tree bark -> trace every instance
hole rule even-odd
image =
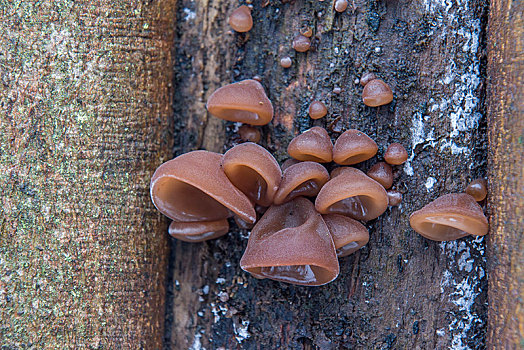
[[[168,251],[165,220],[153,207],[149,198],[149,180],[156,167],[171,156],[172,138],[171,105],[172,61],[174,0],[149,2],[48,0],[44,1],[0,1],[0,73],[1,81],[0,158],[1,224],[0,250],[0,345],[6,349],[157,349],[162,347],[165,307],[165,275]]]
[[[487,150],[486,125],[484,106],[485,27],[487,20],[487,3],[483,1],[352,1],[344,13],[334,13],[332,1],[253,2],[254,28],[247,34],[231,33],[226,18],[238,4],[227,1],[214,0],[204,3],[182,0],[177,13],[177,34],[175,73],[175,154],[199,148],[222,152],[239,141],[236,124],[222,121],[206,114],[205,100],[218,86],[259,75],[275,108],[275,117],[272,123],[261,128],[263,145],[282,162],[286,157],[286,147],[291,138],[314,125],[326,126],[334,140],[345,129],[356,128],[370,135],[379,145],[379,159],[390,142],[402,142],[410,154],[408,164],[396,168],[395,187],[405,193],[402,206],[388,209],[384,215],[368,224],[371,236],[369,244],[353,256],[341,260],[341,274],[336,281],[320,288],[300,287],[252,278],[240,269],[239,260],[246,245],[248,232],[233,228],[227,237],[201,244],[189,244],[172,240],[166,348],[321,349],[357,348],[374,349],[443,349],[449,347],[479,349],[485,346],[487,283],[484,239],[468,237],[455,242],[439,243],[426,240],[409,228],[409,214],[443,194],[463,191],[470,180],[485,175]],[[392,86],[396,97],[392,104],[378,108],[365,107],[361,101],[362,88],[357,78],[371,70]],[[305,25],[313,28],[313,51],[298,54],[292,48],[292,40]],[[324,101],[330,110],[327,117],[313,122],[307,115],[308,104],[315,98]],[[282,69],[278,61],[287,54],[293,59],[293,67]],[[373,164],[374,159],[359,166],[365,171]],[[341,95],[332,93],[334,86],[342,87]]]
[[[488,113],[490,153],[489,163],[491,222],[491,230],[488,248],[489,288],[489,318],[487,339],[490,347],[495,348],[513,349],[524,347],[524,241],[523,237],[524,217],[524,188],[522,184],[524,173],[522,161],[524,153],[523,139],[524,127],[523,79],[524,61],[522,54],[524,27],[522,15],[524,11],[524,3],[507,0],[492,1],[489,21],[488,60]]]

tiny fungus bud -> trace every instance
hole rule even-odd
[[[399,192],[395,190],[388,190],[387,193],[388,198],[388,202],[389,206],[399,206],[402,201],[402,193]]]
[[[323,163],[331,162],[333,158],[333,146],[330,138],[326,130],[320,127],[314,127],[310,129],[292,139],[288,146],[287,152],[292,157],[298,160],[305,161],[313,161]]]
[[[375,74],[371,72],[364,74],[360,79],[359,81],[362,86],[365,86],[368,82],[377,78]]]
[[[348,4],[347,0],[336,0],[335,5],[334,7],[336,11],[340,13],[345,11],[347,8]]]
[[[248,6],[242,5],[234,11],[231,14],[228,21],[229,25],[237,32],[245,32],[249,31],[252,27],[253,23],[251,12]]]
[[[381,184],[385,189],[389,189],[393,183],[393,173],[392,169],[390,165],[384,162],[379,162],[374,165],[368,170],[367,175],[373,179]]]
[[[327,114],[327,109],[323,102],[319,101],[314,101],[310,104],[309,109],[309,114],[312,119],[319,119],[323,117]]]
[[[239,135],[242,140],[250,142],[257,143],[260,141],[261,137],[260,132],[258,129],[248,125],[242,125],[238,130]]]
[[[365,85],[363,90],[362,97],[364,104],[371,107],[375,107],[388,104],[393,101],[393,94],[391,89],[388,84],[383,81],[379,79],[375,79],[370,81]]]
[[[283,68],[290,68],[292,64],[292,61],[290,57],[288,56],[286,56],[282,58],[281,57],[280,64]]]
[[[297,35],[293,41],[293,48],[298,52],[305,52],[309,50],[311,46],[311,42],[309,38],[303,35]]]
[[[401,144],[397,143],[393,143],[388,146],[388,147],[384,155],[384,159],[388,164],[395,165],[400,165],[404,163],[407,159],[408,158],[408,154],[404,147]]]
[[[300,31],[300,34],[304,35],[302,36],[308,37],[308,38],[312,36],[313,32],[311,28],[312,27],[305,26],[307,27],[303,27]]]
[[[485,179],[479,178],[480,179],[473,180],[467,187],[465,191],[466,193],[470,195],[478,202],[479,202],[485,199],[487,195],[487,184]]]

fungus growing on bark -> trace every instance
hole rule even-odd
[[[408,158],[408,154],[405,148],[399,143],[393,143],[388,146],[388,147],[384,155],[384,159],[388,164],[395,165],[400,165],[404,163]]]
[[[243,5],[238,8],[232,12],[228,20],[229,25],[237,32],[247,32],[252,29],[253,23],[250,7]]]
[[[178,223],[173,225],[171,232],[179,236],[185,232],[191,236],[188,240],[196,241],[195,236],[207,234],[207,239],[214,238],[214,234],[209,233],[209,227],[213,227],[223,229],[224,225],[223,221],[234,214],[246,222],[255,223],[256,215],[253,205],[245,195],[230,182],[220,166],[222,155],[206,151],[193,151],[179,156],[161,165],[155,172],[152,178],[150,188],[152,200],[157,210]],[[182,224],[200,222],[201,225],[189,225],[185,229]]]
[[[359,81],[362,86],[365,86],[368,82],[377,78],[375,74],[371,72],[364,74],[360,79]]]
[[[291,158],[290,158],[283,162],[281,169],[283,171],[289,167],[295,164],[301,163],[301,161]]]
[[[375,141],[373,141],[367,134],[355,129],[350,129],[341,134],[336,141],[333,150],[333,159],[335,163],[342,165],[350,165],[359,163],[371,158],[377,153],[378,147]]]
[[[347,0],[336,0],[335,5],[334,4],[335,11],[340,12],[338,13],[344,12],[347,8],[348,4]]]
[[[235,122],[240,122],[253,125],[264,125],[269,123],[273,117],[273,107],[264,90],[261,84],[255,80],[249,79],[221,87],[211,94],[207,102],[206,106],[210,114],[222,119]]]
[[[258,129],[248,125],[243,125],[238,129],[238,133],[241,139],[245,141],[257,143],[260,141],[261,137],[260,132]]]
[[[374,165],[368,170],[367,175],[373,179],[381,184],[385,189],[389,189],[393,183],[393,173],[392,169],[390,165],[384,162],[379,162]]]
[[[176,239],[188,242],[201,242],[207,240],[214,239],[224,235],[229,231],[229,224],[227,219],[220,219],[222,220],[195,222],[182,222],[172,221],[167,232]]]
[[[306,37],[309,38],[312,36],[313,32],[311,28],[312,27],[306,26],[300,30],[300,34],[301,34]]]
[[[314,101],[310,104],[309,109],[309,116],[313,119],[319,119],[323,117],[327,114],[327,109],[323,102],[319,101]]]
[[[364,87],[362,97],[364,104],[371,107],[375,107],[387,104],[393,101],[393,94],[391,89],[388,84],[383,81],[379,79],[375,79],[369,81]]]
[[[292,64],[292,61],[290,57],[288,56],[286,56],[282,58],[281,57],[280,64],[283,68],[290,68]]]
[[[298,52],[305,52],[309,50],[311,46],[311,42],[309,38],[305,36],[300,34],[301,35],[296,36],[294,40],[293,41],[293,48]]]
[[[316,198],[315,205],[318,212],[322,214],[339,214],[348,216],[358,220],[367,221],[374,219],[384,213],[388,205],[388,199],[385,189],[377,182],[369,177],[361,171],[357,169],[348,167],[338,168],[337,172],[322,188]]]
[[[334,244],[326,224],[309,200],[300,197],[279,206],[271,206],[255,226],[251,232],[246,250],[240,261],[241,268],[258,278],[269,278],[278,281],[307,286],[316,286],[325,284],[335,279],[339,272],[339,267]]]
[[[335,214],[322,215],[322,216],[332,236],[335,245],[337,256],[340,258],[351,254],[358,250],[363,246],[369,242],[369,233],[365,226],[353,219],[343,215]]]
[[[254,203],[264,206],[268,206],[273,202],[273,198],[279,186],[282,175],[279,164],[269,152],[264,148],[254,143],[248,142],[236,146],[230,149],[224,154],[221,164],[224,172],[233,185],[239,189]]]
[[[322,187],[329,179],[329,175],[326,169],[321,165],[315,162],[306,161],[290,166],[283,171],[282,181],[274,198],[274,204],[281,204],[300,196],[312,197],[316,196]]]
[[[485,179],[480,178],[472,181],[466,188],[465,192],[470,195],[478,202],[479,202],[485,199],[487,195],[487,183]]]
[[[402,193],[398,192],[400,191],[392,190],[388,190],[387,193],[388,198],[388,202],[389,206],[399,206],[402,201]]]
[[[463,193],[454,193],[441,196],[421,209],[411,214],[410,219],[410,225],[416,232],[429,239],[437,241],[446,241],[458,239],[465,236],[470,235],[482,236],[488,234],[488,222],[481,208],[471,195]]]
[[[332,161],[333,157],[333,145],[329,136],[326,130],[320,127],[314,127],[310,129],[292,139],[288,146],[287,152],[292,157],[298,160],[305,161],[313,161],[321,163],[327,163]]]

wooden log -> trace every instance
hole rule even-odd
[[[489,163],[491,230],[488,242],[489,300],[487,342],[489,347],[495,349],[515,349],[524,347],[524,240],[523,236],[524,218],[524,187],[522,183],[524,176],[523,160],[524,154],[523,138],[524,126],[524,92],[523,85],[524,59],[522,54],[524,26],[524,3],[504,0],[491,1],[489,24],[488,55],[488,117],[490,150]]]
[[[485,113],[483,108],[485,33],[488,6],[482,1],[352,1],[344,13],[336,13],[329,1],[266,1],[253,3],[254,28],[247,34],[232,33],[226,19],[238,4],[227,1],[213,0],[205,3],[181,0],[178,12],[175,111],[175,149],[177,154],[200,148],[221,152],[238,142],[237,125],[209,116],[205,109],[206,99],[218,86],[259,75],[275,108],[275,117],[272,123],[261,128],[263,145],[282,162],[286,157],[286,147],[291,137],[315,125],[327,127],[334,140],[344,129],[359,128],[379,143],[379,159],[390,142],[402,142],[410,154],[408,164],[396,168],[395,187],[404,193],[403,206],[391,209],[370,224],[371,242],[358,253],[341,261],[341,274],[336,281],[320,288],[299,287],[265,280],[257,280],[242,272],[239,265],[248,232],[234,229],[228,236],[201,244],[189,244],[172,240],[166,348],[267,349],[338,349],[342,348],[405,349],[482,348],[485,344],[487,286],[484,239],[465,238],[455,242],[439,243],[426,240],[409,228],[408,215],[442,194],[462,191],[471,179],[485,175],[487,148]],[[378,108],[364,107],[358,78],[371,70],[393,87],[395,99],[391,105]],[[296,53],[291,46],[292,40],[304,26],[313,30],[313,49],[307,53]],[[307,117],[307,108],[313,99],[322,100],[329,108],[328,116],[315,122]],[[279,59],[289,55],[294,63],[290,69],[281,68]],[[374,160],[359,166],[366,171]],[[343,90],[339,95],[332,92],[337,86]]]
[[[165,307],[165,275],[168,251],[165,219],[154,209],[149,197],[149,181],[155,167],[171,157],[172,137],[170,93],[175,1],[140,2],[95,0],[91,1],[50,0],[46,1],[4,1],[0,6],[0,73],[1,80],[0,155],[1,228],[0,243],[0,346],[8,349],[158,349],[162,347]]]

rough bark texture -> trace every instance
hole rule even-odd
[[[161,349],[164,325],[165,275],[168,251],[165,220],[153,207],[149,199],[149,180],[156,166],[170,157],[172,144],[170,93],[174,18],[174,1],[166,0],[153,2],[48,0],[44,1],[0,1],[0,76],[1,82],[0,157],[1,225],[0,248],[0,344],[3,349]]]
[[[489,23],[488,58],[488,90],[489,94],[488,113],[490,153],[489,162],[491,230],[488,242],[489,295],[488,328],[487,341],[491,348],[510,349],[524,348],[524,187],[522,182],[524,178],[524,169],[522,161],[524,156],[524,90],[523,86],[524,59],[522,51],[524,43],[524,3],[520,1],[496,0],[491,3]]]
[[[201,2],[182,0],[177,12],[177,60],[175,64],[175,154],[201,148],[221,152],[238,142],[237,125],[206,115],[205,100],[216,88],[227,83],[259,75],[275,108],[276,115],[272,123],[261,128],[263,144],[281,161],[286,158],[286,147],[292,137],[314,125],[327,126],[334,140],[346,128],[359,128],[378,142],[380,156],[390,142],[402,142],[411,156],[406,166],[396,168],[395,187],[405,192],[402,207],[388,209],[384,215],[368,224],[372,240],[360,252],[341,260],[341,274],[335,282],[319,288],[298,287],[265,280],[256,280],[241,271],[239,261],[247,242],[247,232],[235,229],[226,237],[201,244],[189,244],[172,240],[166,348],[291,349],[331,348],[402,349],[479,349],[485,347],[486,303],[485,243],[483,238],[468,238],[442,244],[426,240],[409,228],[408,219],[410,213],[442,194],[463,190],[471,179],[485,175],[487,149],[486,126],[483,102],[486,5],[485,1],[382,1],[354,0],[343,14],[334,13],[331,1],[308,0],[291,2],[265,1],[253,3],[254,29],[247,34],[231,33],[226,20],[238,3],[220,0]],[[396,98],[391,105],[379,108],[366,108],[359,97],[363,88],[354,81],[367,71],[373,71],[391,85]],[[295,53],[291,46],[293,38],[306,25],[314,31],[314,50],[307,53]],[[329,116],[314,122],[307,117],[307,107],[314,98],[324,101],[329,109]],[[282,69],[278,61],[284,54],[293,58],[293,67]],[[340,96],[331,92],[336,85],[342,88]],[[359,166],[365,171],[377,160]]]

